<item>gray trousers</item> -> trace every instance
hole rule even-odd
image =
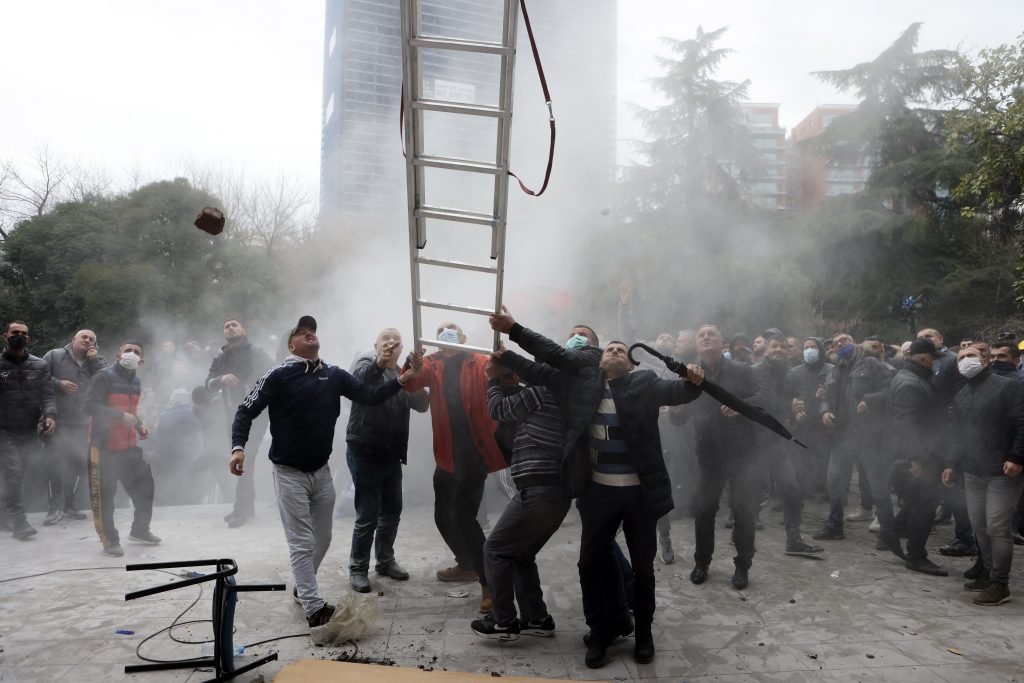
[[[316,573],[328,550],[332,537],[332,513],[335,501],[335,493],[328,464],[313,472],[305,472],[288,466],[273,464],[273,476],[279,511],[289,551],[290,562],[297,595],[307,618],[321,609],[326,602],[318,595]]]
[[[486,579],[493,596],[493,615],[496,622],[506,624],[517,616],[514,600],[518,602],[523,622],[541,621],[548,615],[535,559],[537,554],[559,527],[569,509],[571,501],[557,488],[536,487],[523,489],[510,501],[484,544],[483,551]]]
[[[983,477],[965,473],[965,492],[969,518],[974,529],[982,560],[991,580],[1007,585],[1014,549],[1011,533],[1013,515],[1024,484],[1024,477],[1019,476],[1012,478],[1002,475],[991,477]]]
[[[18,435],[0,434],[0,467],[3,473],[3,484],[0,499],[4,511],[12,522],[24,519],[25,511],[22,502],[22,485],[25,468],[24,462],[35,438],[35,434],[29,433],[29,435]]]

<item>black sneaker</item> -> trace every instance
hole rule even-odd
[[[978,552],[976,546],[964,544],[955,539],[946,545],[939,548],[938,550],[941,555],[955,557],[975,556]]]
[[[812,535],[812,540],[842,540],[846,538],[843,530],[827,526]]]
[[[968,582],[963,585],[964,590],[971,592],[983,592],[990,582],[987,572],[982,574],[982,575],[973,580]]]
[[[519,620],[514,618],[511,622],[503,625],[496,622],[492,614],[488,614],[483,617],[471,622],[471,628],[474,633],[484,638],[505,641],[513,641],[519,639],[521,630]]]
[[[943,577],[948,576],[948,571],[926,558],[914,560],[906,560],[905,567],[913,571],[930,575]]]
[[[362,593],[369,593],[371,589],[371,584],[368,578],[367,574],[354,573],[350,575],[350,584],[353,590]]]
[[[906,561],[906,556],[900,538],[894,531],[886,531],[880,530],[878,540],[878,550],[887,549],[900,559]]]
[[[122,548],[118,543],[108,545],[104,546],[103,551],[105,555],[112,557],[120,557],[124,556],[124,552]]]
[[[37,534],[37,530],[28,523],[24,516],[12,522],[13,536],[14,538],[20,540],[27,540],[36,534]]]
[[[396,561],[392,560],[386,564],[376,566],[375,571],[379,574],[384,575],[394,580],[400,581],[404,581],[410,578],[409,572],[400,566]]]
[[[613,636],[609,642],[609,644],[621,637],[627,637],[634,633],[634,623],[632,617],[627,614],[624,619],[618,622],[612,629]],[[592,631],[588,630],[583,637],[583,641],[585,645],[589,646],[592,639]]]
[[[982,575],[985,571],[984,565],[980,554],[976,558],[975,563],[968,569],[963,572],[963,577],[971,580],[976,579]]]
[[[542,637],[550,637],[554,635],[555,631],[555,622],[550,614],[543,619],[531,621],[521,624],[521,634]]]
[[[703,563],[697,563],[694,567],[690,574],[690,579],[693,584],[698,585],[704,583],[707,579],[709,571],[708,565]]]
[[[77,520],[84,520],[89,516],[85,513],[80,511],[74,507],[68,507],[63,510],[63,517],[68,519]]]
[[[335,607],[329,604],[325,603],[317,612],[307,617],[307,623],[311,628],[321,626],[329,622],[335,611]]]
[[[785,551],[785,555],[805,557],[816,559],[823,559],[824,549],[818,546],[811,545],[801,540],[794,543],[787,544]]]
[[[585,656],[585,663],[588,668],[594,669],[603,667],[606,662],[606,657],[608,645],[607,641],[601,638],[591,636]]]
[[[43,526],[52,526],[60,522],[63,517],[63,512],[58,509],[50,509],[43,522]]]
[[[732,586],[738,590],[742,590],[746,588],[749,582],[748,571],[748,567],[736,566],[734,574],[731,580]]]
[[[655,649],[652,634],[648,631],[645,633],[638,632],[635,639],[634,656],[634,661],[639,664],[645,664],[649,663],[654,659]]]
[[[133,531],[129,534],[129,541],[147,545],[156,545],[161,543],[162,539],[153,534],[148,530],[139,532]]]

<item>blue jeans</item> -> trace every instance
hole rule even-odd
[[[394,561],[394,545],[402,509],[402,465],[398,459],[387,456],[378,456],[359,451],[358,447],[349,445],[345,454],[355,489],[354,503],[356,518],[353,529],[349,568],[350,574],[368,574],[370,551],[373,545],[377,568],[383,567]]]
[[[848,430],[843,433],[837,434],[830,456],[826,478],[826,485],[829,501],[829,513],[826,525],[829,529],[842,532],[844,528],[844,510],[849,492],[853,468],[863,446],[863,438],[859,431]]]
[[[881,532],[886,533],[894,532],[894,513],[890,489],[890,475],[893,458],[880,449],[865,455],[862,459],[870,484],[875,512]]]

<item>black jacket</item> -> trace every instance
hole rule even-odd
[[[639,479],[645,503],[658,518],[673,509],[671,486],[664,462],[658,426],[659,408],[663,405],[677,405],[694,401],[701,393],[699,388],[689,382],[659,379],[653,372],[640,370],[628,373],[609,382],[623,435]],[[574,373],[560,370],[551,365],[533,362],[507,350],[499,362],[532,384],[540,384],[551,390],[566,408],[567,420],[563,454],[563,482],[569,475],[573,458],[579,456],[580,448],[587,448],[588,428],[604,396],[605,374],[601,368],[585,367]]]
[[[61,427],[87,424],[89,418],[82,410],[85,394],[92,379],[99,371],[109,366],[107,361],[98,355],[91,359],[87,358],[80,364],[74,357],[70,343],[64,347],[50,350],[43,356],[52,377],[59,417]],[[79,387],[75,393],[65,394],[56,387],[59,380],[74,382]]]
[[[249,393],[260,376],[274,365],[270,356],[261,349],[255,347],[246,339],[238,348],[226,343],[212,361],[205,384],[210,393],[222,393],[224,404],[233,410]],[[228,387],[219,380],[224,374],[234,374],[240,382],[236,387]]]
[[[40,419],[46,417],[56,419],[58,414],[51,376],[45,360],[30,354],[16,358],[5,351],[0,354],[0,435],[11,436],[30,436],[36,433],[36,429]]]
[[[907,362],[893,378],[886,394],[887,420],[883,442],[887,451],[895,458],[940,466],[947,462],[944,413],[944,405],[933,384],[931,370],[913,362]]]
[[[309,472],[315,471],[326,464],[332,451],[335,428],[340,412],[340,400],[342,396],[371,405],[380,405],[402,388],[396,378],[372,386],[356,379],[346,371],[318,360],[312,361],[290,355],[282,365],[275,366],[265,373],[237,409],[232,427],[232,449],[244,448],[248,440],[252,420],[268,407],[272,440],[269,455],[271,462]]]
[[[831,373],[825,385],[825,398],[819,407],[819,418],[830,411],[835,417],[835,427],[837,431],[846,431],[852,428],[866,428],[877,427],[883,416],[879,411],[873,410],[868,413],[858,413],[856,409],[859,403],[871,394],[877,394],[881,396],[896,372],[892,367],[872,357],[865,355],[859,347],[850,362],[840,361]]]
[[[825,361],[820,361],[814,365],[804,363],[791,369],[787,375],[785,385],[785,396],[790,402],[795,399],[803,402],[806,417],[799,422],[794,422],[793,432],[798,438],[822,435],[824,428],[820,419],[821,412],[820,407],[822,399],[816,397],[819,387],[824,388],[835,366]]]
[[[358,451],[369,455],[398,459],[405,465],[407,458],[410,411],[426,412],[429,405],[429,396],[426,391],[412,392],[401,391],[380,405],[371,406],[356,402],[352,403],[347,429],[346,442],[356,447]],[[350,370],[354,378],[371,387],[399,378],[399,370],[392,368],[381,369],[377,364],[375,353],[371,352],[358,357]]]
[[[1024,389],[1019,382],[1000,376],[987,367],[975,377],[967,380],[955,397],[954,420],[956,441],[947,461],[949,467],[983,477],[1003,476],[1003,465],[1006,460],[1024,466]]]
[[[702,394],[699,399],[680,413],[680,418],[693,421],[698,459],[704,464],[723,458],[752,456],[756,445],[755,429],[760,429],[755,423],[739,415],[727,417],[721,413],[721,403],[709,396]],[[768,389],[753,368],[747,364],[722,357],[713,367],[701,362],[705,377],[740,398],[769,411],[771,401]]]

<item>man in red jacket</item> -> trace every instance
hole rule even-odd
[[[429,387],[436,469],[433,478],[435,497],[435,523],[442,537],[455,556],[456,565],[437,571],[438,580],[453,582],[478,580],[482,587],[480,611],[489,614],[492,604],[483,569],[483,553],[484,535],[476,517],[482,498],[487,474],[508,467],[493,436],[497,425],[489,416],[487,405],[487,380],[484,369],[488,356],[443,346],[441,351],[424,358],[422,373],[407,384],[407,392]],[[447,344],[465,344],[466,336],[456,323],[444,323],[437,329],[437,339]]]

